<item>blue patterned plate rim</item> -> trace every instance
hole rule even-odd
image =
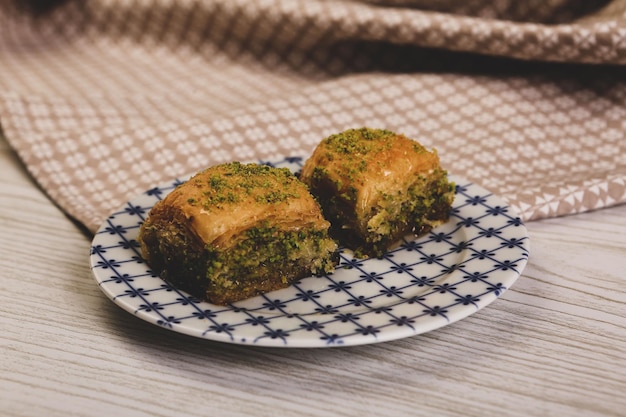
[[[219,306],[199,300],[173,287],[153,273],[141,257],[137,236],[141,224],[153,205],[185,179],[176,179],[169,183],[149,190],[129,201],[108,217],[94,236],[90,256],[91,271],[101,290],[119,307],[150,323],[176,332],[211,340],[239,344],[278,347],[335,347],[376,343],[404,338],[434,330],[462,319],[489,305],[513,285],[525,267],[529,253],[529,237],[523,222],[505,202],[488,191],[459,177],[450,175],[456,186],[456,194],[449,221],[421,237],[407,236],[381,258],[355,259],[349,250],[340,250],[341,263],[334,273],[321,277],[308,277],[287,288],[226,306]],[[297,171],[301,168],[303,157],[289,157],[282,160],[260,162]]]

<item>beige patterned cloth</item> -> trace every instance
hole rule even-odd
[[[507,200],[527,220],[571,214],[626,202],[626,1],[542,0],[202,0],[101,0],[56,2],[0,0],[0,122],[3,133],[37,182],[66,212],[94,232],[109,213],[144,190],[219,162],[278,159],[287,156],[308,156],[321,138],[348,128],[369,126],[401,132],[439,151],[444,166],[452,173],[479,184]]]

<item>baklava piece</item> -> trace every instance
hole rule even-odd
[[[341,245],[354,250],[356,257],[381,256],[395,243],[408,234],[421,235],[447,220],[454,197],[455,185],[448,180],[447,171],[441,168],[437,151],[430,151],[416,141],[386,130],[362,128],[349,130],[326,138],[317,147],[303,167],[300,178],[305,182],[321,204],[324,215],[331,223],[331,233]]]
[[[243,164],[235,162],[215,166],[197,174],[174,190],[152,208],[140,231],[141,253],[152,269],[173,285],[203,300],[222,305],[286,287],[301,278],[332,271],[338,258],[336,243],[328,236],[329,222],[323,218],[319,205],[307,188],[288,169],[256,164]]]

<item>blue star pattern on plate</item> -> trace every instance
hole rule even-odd
[[[154,274],[142,259],[137,239],[140,226],[154,204],[184,180],[176,179],[169,184],[151,189],[126,204],[107,219],[94,237],[91,249],[91,269],[102,291],[120,307],[149,322],[177,332],[217,341],[265,346],[302,347],[329,347],[375,343],[407,337],[433,330],[467,317],[495,300],[515,282],[527,263],[529,251],[528,233],[522,222],[504,202],[479,186],[451,175],[456,184],[456,195],[449,221],[421,237],[407,236],[380,258],[356,259],[348,249],[340,249],[340,264],[334,273],[325,276],[305,278],[286,288],[226,306],[219,306],[199,300],[175,288]],[[280,161],[259,161],[274,166],[287,167],[296,172],[301,168],[303,158],[291,157]]]

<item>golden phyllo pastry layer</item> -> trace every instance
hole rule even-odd
[[[386,130],[363,128],[348,130],[324,139],[304,165],[300,177],[309,187],[320,203],[325,216],[331,223],[331,231],[343,246],[353,249],[357,256],[380,256],[405,235],[411,233],[420,235],[447,220],[454,197],[455,185],[448,181],[447,173],[441,166],[436,151],[430,151],[416,141]]]
[[[303,277],[332,271],[336,262],[336,243],[328,237],[329,222],[324,219],[318,204],[307,188],[288,169],[256,164],[243,164],[235,162],[215,166],[197,174],[174,190],[154,206],[140,230],[142,254],[153,270],[175,286],[187,291],[199,298],[217,304],[226,304],[285,287]]]

